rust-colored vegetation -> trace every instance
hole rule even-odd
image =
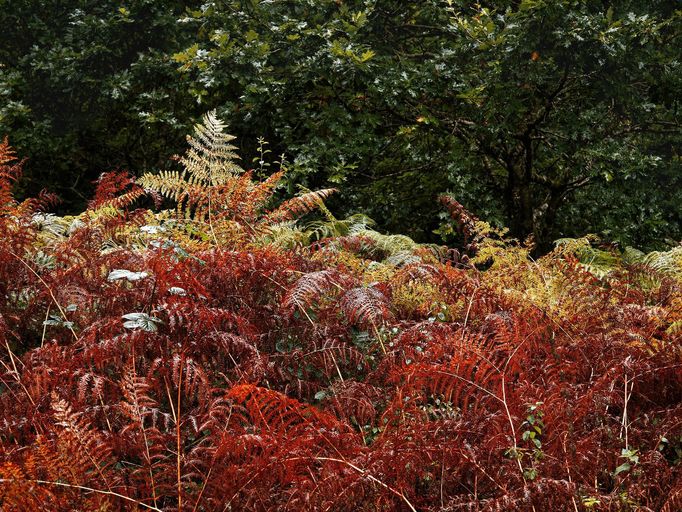
[[[453,200],[444,200],[467,239],[460,253],[374,232],[363,219],[335,220],[321,202],[333,191],[308,192],[278,206],[272,196],[283,171],[260,183],[238,167],[219,122],[208,117],[177,173],[133,179],[124,174],[104,175],[89,209],[77,217],[57,217],[44,213],[49,197],[17,203],[10,191],[22,168],[6,142],[0,146],[0,506],[6,512],[35,510],[330,511],[682,511],[682,253],[678,250],[647,255],[599,251],[586,240],[565,241],[535,262],[526,248],[496,233]],[[310,229],[296,219],[318,207],[326,218]]]

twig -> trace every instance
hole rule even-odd
[[[179,369],[177,401],[176,432],[177,462],[177,479],[178,501],[178,510],[182,511],[182,492],[181,469],[181,423],[180,425],[181,403],[182,374],[184,363],[181,357]]]

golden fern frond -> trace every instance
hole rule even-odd
[[[310,191],[295,197],[281,204],[278,208],[271,212],[266,216],[265,221],[269,223],[278,223],[293,219],[299,216],[307,213],[323,205],[324,200],[337,191],[337,189],[331,188],[329,189],[323,189],[316,191]]]
[[[234,161],[240,157],[233,151],[237,148],[230,143],[235,137],[224,132],[226,125],[217,118],[214,110],[205,115],[202,124],[195,125],[195,134],[187,138],[190,147],[186,154],[178,159],[184,168],[182,171],[173,170],[162,171],[157,174],[146,173],[137,182],[146,189],[154,191],[175,202],[177,206],[176,212],[177,218],[195,222],[211,224],[211,214],[225,213],[226,210],[231,210],[228,203],[240,181],[238,177],[244,172]],[[190,237],[197,236],[202,237],[206,229],[195,226]],[[252,183],[248,177],[243,181],[247,182],[246,187]],[[215,232],[215,225],[209,228]]]
[[[667,335],[673,335],[682,334],[682,320],[677,320],[670,324],[666,330]]]
[[[647,254],[642,258],[642,262],[656,270],[663,273],[682,277],[682,246],[678,246],[668,251],[662,252],[655,251]]]
[[[178,201],[182,195],[186,192],[189,186],[185,171],[161,171],[157,174],[145,173],[137,182],[146,189],[150,189],[158,192],[169,199],[174,201]]]
[[[235,137],[224,132],[226,127],[213,111],[205,115],[202,124],[196,126],[194,136],[188,136],[189,149],[185,155],[177,160],[185,167],[182,171],[162,171],[157,174],[146,173],[136,182],[141,186],[176,203],[175,219],[181,222],[180,229],[172,231],[185,245],[197,242],[230,245],[243,241],[245,234],[254,243],[274,243],[278,245],[288,247],[309,242],[309,234],[289,228],[285,223],[318,208],[331,215],[324,207],[323,200],[337,190],[327,189],[312,192],[308,191],[285,202],[272,211],[265,211],[275,189],[284,175],[284,169],[274,173],[262,182],[255,182],[251,171],[245,172],[234,161],[239,158],[231,142]]]
[[[240,174],[244,171],[234,161],[240,157],[234,152],[237,148],[231,143],[236,137],[225,133],[226,125],[217,116],[215,111],[210,111],[203,117],[203,123],[195,125],[195,135],[186,137],[190,147],[185,156],[181,157],[179,161],[191,176],[191,183],[207,186],[222,185],[231,178]]]

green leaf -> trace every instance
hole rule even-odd
[[[154,332],[158,330],[157,324],[163,323],[160,319],[152,317],[145,313],[139,312],[129,313],[121,317],[127,321],[122,325],[126,328],[131,329],[139,329],[150,332]]]
[[[370,50],[367,50],[361,54],[360,59],[361,62],[366,62],[372,58],[376,55],[374,51]]]
[[[624,463],[617,467],[614,472],[614,476],[626,471],[628,471],[631,469],[631,465],[628,463]]]

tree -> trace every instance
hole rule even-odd
[[[675,92],[680,85],[679,44],[682,17],[669,2],[494,1],[475,5],[465,2],[364,0],[354,2],[310,1],[287,3],[222,2],[193,13],[189,19],[199,27],[197,43],[175,57],[194,82],[208,85],[195,93],[223,106],[236,124],[266,133],[293,154],[297,180],[346,182],[349,197],[358,200],[386,226],[414,228],[425,223],[424,215],[434,215],[433,196],[447,187],[483,215],[508,225],[517,237],[533,236],[543,249],[554,237],[575,234],[566,207],[578,198],[586,201],[578,208],[586,211],[629,178],[654,179],[658,172],[673,176],[680,163],[673,149],[680,143],[680,111]],[[238,98],[218,92],[244,90]],[[652,201],[671,201],[669,191]],[[665,222],[673,226],[676,218],[669,213]],[[625,203],[627,198],[615,191],[615,197]],[[575,195],[582,188],[591,193]],[[589,222],[587,228],[602,227]]]
[[[79,0],[17,0],[1,11],[0,62],[0,132],[9,133],[21,156],[30,156],[26,166],[29,192],[47,186],[66,198],[65,209],[77,209],[85,185],[101,172],[122,166],[138,173],[165,168],[168,157],[183,150],[183,135],[202,114],[215,107],[237,137],[245,163],[256,153],[258,136],[266,137],[274,154],[288,153],[290,195],[297,183],[313,189],[336,185],[344,192],[331,205],[343,214],[359,208],[388,230],[403,232],[419,240],[433,239],[439,210],[434,197],[447,190],[480,217],[510,228],[515,237],[533,236],[542,250],[554,239],[597,231],[614,240],[651,248],[682,237],[680,157],[679,50],[682,15],[670,1],[614,0],[496,0],[478,3],[435,0],[308,0],[273,2],[242,0],[152,2],[139,0],[125,4]]]
[[[81,208],[89,194],[91,183],[101,172],[117,168],[129,168],[141,172],[148,168],[158,167],[183,145],[184,135],[190,128],[193,116],[202,113],[183,86],[170,55],[187,44],[185,27],[177,22],[177,17],[196,1],[180,0],[160,3],[149,0],[136,0],[129,2],[81,0],[13,0],[1,3],[0,22],[0,133],[8,134],[20,154],[29,157],[25,169],[24,192],[29,195],[45,187],[57,192],[64,201],[63,209],[73,211]]]

